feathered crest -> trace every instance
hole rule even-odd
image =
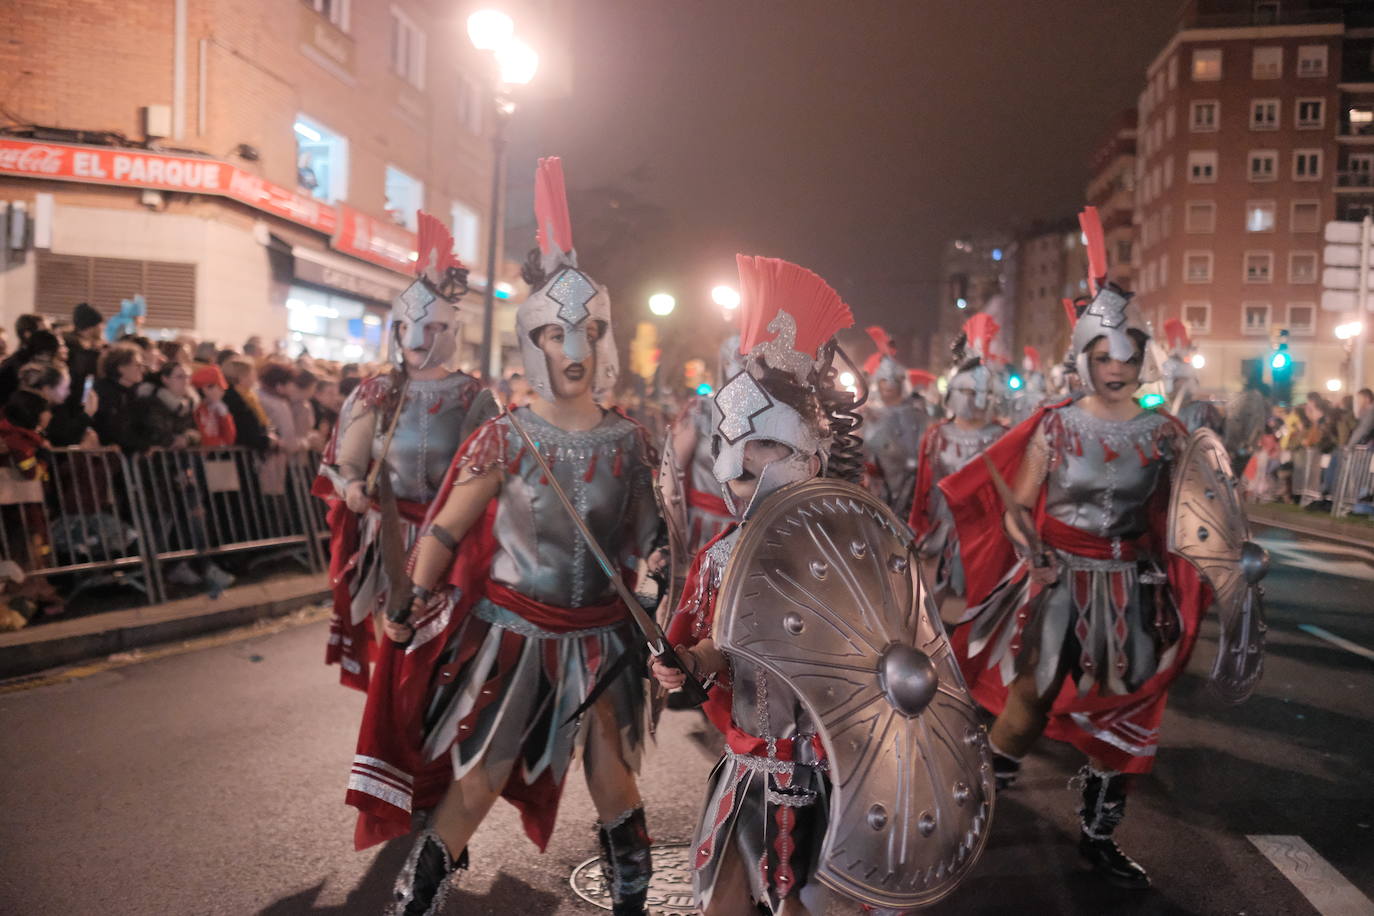
[[[932,373],[925,370],[917,369],[908,369],[907,374],[908,380],[913,388],[919,388],[932,383],[936,380],[936,376]]]
[[[1078,311],[1073,300],[1068,298],[1062,298],[1061,303],[1065,312],[1069,328],[1071,333],[1077,321],[1078,315]]]
[[[988,313],[979,313],[970,317],[964,324],[963,329],[967,342],[967,348],[983,360],[988,362],[991,358],[991,348],[992,342],[1000,330],[1000,326]]]
[[[880,352],[875,352],[867,357],[864,363],[863,368],[864,372],[869,375],[876,373],[878,369],[884,354]]]
[[[1103,229],[1097,209],[1093,206],[1088,206],[1078,215],[1079,223],[1086,242],[1089,270],[1088,280],[1091,292],[1095,294],[1106,278],[1108,273],[1107,254]]]
[[[877,355],[884,356],[896,357],[897,353],[894,340],[882,327],[874,325],[866,328],[866,332],[873,341],[877,349]]]
[[[1185,323],[1177,318],[1169,318],[1164,323],[1164,328],[1167,345],[1170,350],[1185,349],[1191,345],[1191,340]]]
[[[758,347],[775,339],[814,362],[822,345],[839,331],[854,324],[851,309],[824,280],[810,270],[780,259],[736,255],[741,287],[740,328],[740,353],[750,354]],[[785,328],[769,327],[783,310],[795,321],[795,340],[781,341]]]
[[[418,211],[417,256],[415,267],[415,276],[424,278],[440,296],[451,301],[461,297],[467,290],[467,281],[468,270],[453,253],[454,240],[451,233],[439,219],[424,211]]]
[[[552,273],[559,262],[575,262],[572,233],[563,172],[560,159],[556,157],[539,158],[535,179],[535,211],[537,226],[537,237],[546,273]]]

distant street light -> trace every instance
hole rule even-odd
[[[508,85],[524,85],[529,83],[536,74],[539,64],[539,56],[529,45],[518,39],[512,38],[502,47],[495,51],[502,82]]]
[[[840,374],[839,379],[841,385],[846,388],[850,388],[854,386],[856,382],[855,376],[851,373],[846,371]]]
[[[1343,386],[1342,380],[1335,378],[1331,378],[1326,381],[1326,387],[1329,392],[1339,392]]]
[[[498,10],[483,9],[474,12],[467,18],[467,29],[469,38],[473,46],[479,51],[498,51],[514,37],[514,23],[510,16]]]
[[[1204,368],[1206,364],[1206,358],[1200,353],[1194,353],[1191,358],[1191,363],[1194,368],[1200,370]]]
[[[675,298],[670,294],[663,292],[652,294],[648,301],[649,308],[652,313],[657,316],[664,317],[669,315],[674,311],[676,303]]]
[[[1338,325],[1334,330],[1335,336],[1341,340],[1349,340],[1360,335],[1362,328],[1362,323],[1358,321]]]
[[[728,311],[732,311],[740,305],[741,299],[739,292],[732,287],[724,285],[720,285],[713,288],[711,293],[712,299],[717,305]]]

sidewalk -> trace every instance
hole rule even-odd
[[[1361,516],[1349,516],[1338,519],[1332,517],[1329,511],[1310,511],[1294,504],[1282,503],[1246,503],[1246,511],[1251,523],[1271,525],[1311,535],[1374,544],[1374,519]]]
[[[232,587],[213,601],[202,594],[165,603],[60,620],[0,635],[0,679],[10,678],[149,645],[183,639],[203,633],[240,626],[265,618],[282,616],[307,605],[328,601],[328,582],[325,574],[294,574],[276,576],[261,582]]]

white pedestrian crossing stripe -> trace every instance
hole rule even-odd
[[[1322,916],[1369,916],[1374,913],[1374,903],[1347,880],[1299,836],[1269,835],[1252,835],[1247,837],[1302,894]]]
[[[1259,537],[1254,540],[1270,552],[1272,565],[1282,564],[1306,571],[1369,581],[1374,581],[1374,566],[1369,549],[1329,542],[1323,542],[1317,547],[1313,541],[1299,541],[1269,537]]]

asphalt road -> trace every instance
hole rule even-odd
[[[333,672],[320,665],[326,628],[317,621],[267,634],[232,635],[183,651],[0,697],[0,914],[45,914],[366,914],[379,912],[407,846],[403,841],[360,853],[351,848],[353,818],[341,799],[363,697],[338,686]],[[1153,890],[1136,894],[1105,887],[1076,863],[1075,796],[1064,785],[1079,763],[1069,749],[1045,742],[1030,760],[1019,783],[999,799],[988,850],[968,883],[931,913],[1374,914],[1374,565],[1369,551],[1267,529],[1260,533],[1275,562],[1268,584],[1271,628],[1266,676],[1256,696],[1239,709],[1225,708],[1204,690],[1214,644],[1209,623],[1189,671],[1173,692],[1156,772],[1134,792],[1119,839],[1156,879]],[[590,916],[600,911],[573,894],[568,876],[595,853],[594,816],[578,774],[573,775],[549,853],[539,856],[523,837],[512,809],[501,803],[472,843],[474,866],[449,913]],[[653,835],[662,844],[687,840],[716,744],[695,713],[669,713],[643,780]]]

